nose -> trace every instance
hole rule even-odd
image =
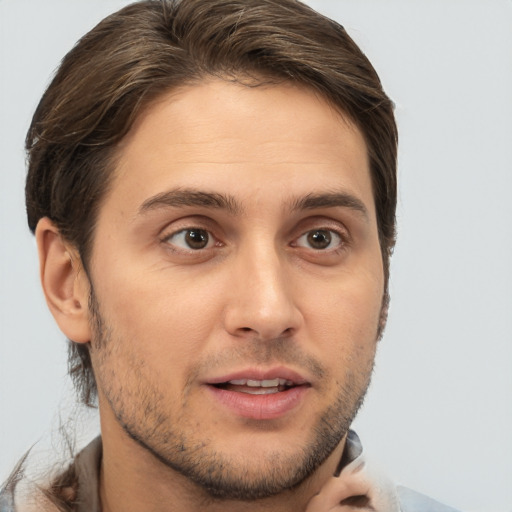
[[[225,330],[235,337],[257,339],[261,341],[293,336],[301,326],[303,322],[302,314],[298,305],[296,284],[292,276],[292,272],[284,256],[279,255],[275,248],[271,246],[267,247],[261,246],[247,250],[237,256],[235,265],[231,269],[229,280],[228,302],[224,313]]]

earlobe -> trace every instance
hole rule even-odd
[[[39,257],[41,282],[48,306],[57,323],[64,334],[71,340],[78,343],[85,343],[90,341],[90,331],[88,313],[89,281],[81,263],[80,256],[76,250],[64,241],[58,229],[48,217],[39,220],[36,230],[36,239]]]

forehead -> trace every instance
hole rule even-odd
[[[138,118],[118,149],[118,157],[111,195],[120,195],[126,203],[141,204],[148,197],[176,187],[229,190],[243,199],[244,193],[248,200],[258,191],[272,189],[273,194],[278,191],[283,195],[303,195],[309,191],[343,188],[361,197],[372,210],[372,197],[366,144],[358,128],[320,96],[312,91],[289,83],[269,86],[251,87],[218,79],[182,88],[163,95],[151,104]],[[260,200],[270,200],[270,196],[262,194]]]

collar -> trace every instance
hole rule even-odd
[[[318,494],[313,497],[308,504],[306,512],[352,511],[369,512],[400,512],[399,500],[395,485],[378,468],[367,461],[360,439],[355,432],[349,431],[344,452],[337,472],[324,485]]]

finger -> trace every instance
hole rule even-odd
[[[332,477],[324,486],[321,491],[310,500],[305,512],[324,512],[337,509],[335,507],[344,506],[339,504],[347,498],[355,496],[367,496],[370,491],[370,486],[368,482],[358,474],[353,474],[348,478]],[[345,506],[345,509],[339,510],[351,510]]]

